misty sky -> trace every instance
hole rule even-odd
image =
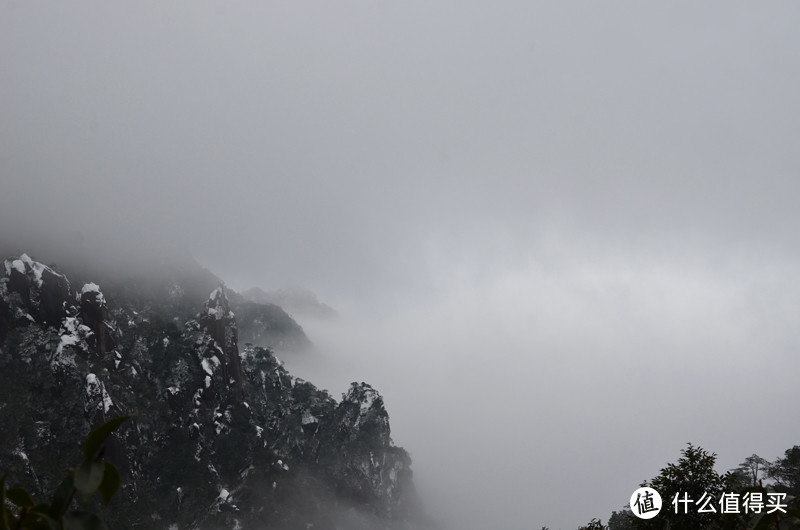
[[[417,479],[434,510],[458,528],[573,528],[621,507],[641,480],[652,478],[689,440],[719,453],[721,472],[755,452],[771,460],[800,441],[797,416],[800,332],[798,227],[800,223],[800,5],[795,2],[364,2],[2,2],[0,9],[0,231],[83,235],[103,248],[154,241],[182,247],[235,288],[305,285],[344,314],[336,326],[306,325],[312,340],[328,352],[331,364],[301,367],[335,394],[362,377],[385,393],[395,440],[412,452]]]

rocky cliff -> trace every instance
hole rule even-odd
[[[24,255],[5,260],[0,281],[0,444],[0,470],[42,497],[50,494],[68,466],[79,460],[81,440],[91,428],[114,416],[134,415],[109,446],[107,455],[123,472],[123,488],[107,517],[113,528],[193,529],[198,528],[343,528],[412,528],[419,512],[408,454],[392,443],[388,416],[380,394],[366,383],[353,383],[339,401],[308,382],[292,377],[268,348],[239,344],[237,319],[224,286],[215,289],[191,319],[184,317],[185,305],[175,305],[175,294],[185,287],[175,284],[161,294],[109,288],[90,282],[72,285],[66,275]]]

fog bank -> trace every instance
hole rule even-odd
[[[391,311],[344,312],[339,320],[304,324],[323,358],[285,356],[288,368],[337,394],[352,380],[368,381],[384,394],[396,442],[412,452],[417,481],[432,512],[453,528],[573,528],[621,508],[641,481],[651,478],[690,441],[719,454],[718,471],[725,472],[754,452],[772,459],[797,442],[790,410],[797,393],[793,381],[800,366],[794,351],[799,337],[789,324],[797,320],[800,291],[786,288],[791,279],[791,266],[781,271],[758,260],[731,260],[722,268],[698,261],[632,256],[623,261],[606,255],[585,263],[578,256],[545,266],[535,261],[489,274],[468,269],[450,279],[435,295]]]

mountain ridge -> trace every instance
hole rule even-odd
[[[309,289],[297,286],[293,286],[267,291],[256,287],[245,290],[240,293],[243,298],[252,302],[277,305],[283,308],[291,315],[322,319],[329,319],[338,317],[337,311],[327,304],[320,301],[315,293]]]
[[[189,304],[172,296],[176,290],[165,287],[159,297],[130,288],[121,295],[99,283],[85,282],[77,289],[64,274],[25,255],[5,260],[0,287],[0,413],[9,429],[0,434],[1,467],[33,491],[48,495],[75,452],[75,444],[91,428],[113,416],[133,414],[135,419],[118,433],[108,455],[123,472],[125,485],[109,516],[114,528],[307,528],[412,528],[423,516],[413,485],[410,456],[392,442],[388,416],[380,393],[365,383],[352,383],[339,401],[306,381],[291,376],[269,349],[249,344],[240,349],[238,324],[225,286],[217,285],[192,319],[181,316]]]

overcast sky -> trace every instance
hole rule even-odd
[[[574,527],[621,507],[641,480],[650,478],[690,440],[718,453],[728,468],[755,452],[771,460],[800,440],[796,419],[800,303],[798,231],[800,224],[800,4],[793,2],[388,2],[3,2],[0,12],[0,230],[75,233],[124,241],[156,239],[186,248],[234,288],[306,285],[344,313],[337,327],[314,328],[311,338],[351,371],[317,370],[334,393],[362,375],[385,393],[396,440],[413,454],[418,481],[445,519],[482,528]]]

